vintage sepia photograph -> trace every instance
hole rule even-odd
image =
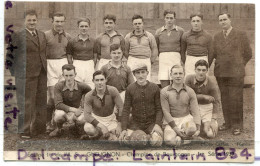
[[[5,0],[4,5],[4,116],[4,161],[79,161],[102,162],[132,161],[139,162],[232,162],[253,163],[255,155],[255,107],[255,4],[243,3],[186,3],[174,2],[170,3],[140,2],[79,2],[17,1]]]

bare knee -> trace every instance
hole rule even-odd
[[[214,138],[215,137],[215,133],[214,135],[213,131],[210,126],[204,126],[204,131],[206,134],[208,138]]]
[[[181,141],[181,137],[177,136],[176,137],[172,136],[170,137],[168,137],[164,139],[166,145],[175,146],[180,145]]]
[[[217,135],[214,134],[209,122],[205,122],[207,123],[204,123],[204,128],[203,129],[208,138],[213,138]]]
[[[183,125],[184,131],[187,136],[192,136],[196,131],[197,130],[196,125],[193,121],[191,121],[184,124],[186,125]]]
[[[118,137],[114,134],[110,133],[109,134],[108,140],[111,141],[118,141]]]
[[[94,136],[96,132],[96,131],[95,127],[91,124],[86,122],[84,125],[84,131],[85,131],[87,135],[92,136]]]
[[[84,114],[81,114],[80,116],[76,118],[76,123],[80,125],[84,125],[85,121]]]
[[[151,146],[157,147],[162,145],[163,141],[163,137],[157,133],[155,131],[151,136],[150,142]]]
[[[164,141],[166,145],[175,146],[177,145],[177,140],[180,139],[176,137],[178,137],[175,132],[171,131],[165,131],[164,134]]]
[[[66,122],[66,116],[65,118],[66,114],[64,111],[60,110],[56,110],[55,113],[54,117],[53,118],[56,123],[62,123]]]

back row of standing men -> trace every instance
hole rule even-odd
[[[203,16],[199,14],[191,15],[191,21],[192,29],[184,33],[183,29],[175,24],[176,18],[176,13],[167,9],[164,13],[165,25],[157,30],[154,36],[143,28],[144,24],[142,16],[138,15],[133,16],[132,20],[134,30],[124,37],[115,30],[116,21],[116,17],[112,15],[107,15],[103,18],[105,31],[98,36],[96,40],[89,37],[88,31],[90,27],[90,20],[86,18],[78,20],[79,35],[74,38],[64,31],[63,27],[66,17],[61,13],[54,14],[52,18],[53,28],[46,32],[43,37],[41,32],[36,30],[37,16],[34,10],[27,12],[25,20],[26,29],[24,33],[30,33],[30,36],[26,37],[26,48],[26,67],[21,65],[19,69],[26,69],[26,80],[28,85],[25,89],[26,92],[34,88],[31,93],[25,93],[25,100],[34,101],[29,103],[25,101],[25,109],[31,113],[40,104],[38,94],[44,94],[39,82],[45,80],[40,77],[47,68],[47,77],[49,97],[47,122],[51,119],[51,113],[54,108],[54,86],[62,77],[62,66],[67,63],[75,65],[77,74],[76,81],[84,82],[94,89],[92,81],[92,76],[95,70],[100,68],[109,62],[110,58],[110,46],[113,44],[119,44],[123,50],[124,56],[123,61],[127,61],[127,65],[133,70],[139,63],[147,65],[148,79],[150,81],[151,67],[159,53],[159,72],[158,76],[162,87],[170,86],[170,74],[172,66],[176,65],[185,64],[185,69],[186,75],[194,73],[195,64],[198,60],[203,59],[211,65],[214,58],[216,59],[215,70],[215,75],[220,86],[225,123],[220,129],[229,129],[234,122],[235,129],[233,131],[234,134],[240,134],[242,128],[243,112],[243,88],[244,67],[252,56],[252,52],[245,32],[232,28],[229,14],[220,14],[218,17],[223,30],[215,35],[213,40],[210,34],[202,29],[202,24]],[[28,49],[30,45],[29,37],[35,45],[40,45],[40,51],[46,50],[47,58],[47,67],[44,64],[44,57],[40,54],[38,60],[33,53],[39,50]],[[25,135],[30,133],[30,125],[36,116],[32,116],[28,120],[24,120],[27,125]],[[18,72],[15,76],[20,78],[24,75]],[[17,86],[25,79],[17,80]],[[120,91],[124,91],[127,88],[122,86]],[[29,77],[31,77],[31,85],[29,86]],[[21,117],[26,117],[24,112]],[[37,72],[31,75],[27,74]]]

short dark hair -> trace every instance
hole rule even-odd
[[[185,69],[183,65],[182,64],[178,64],[173,66],[172,67],[170,71],[172,74],[172,70],[175,68],[183,68],[184,75],[185,73]]]
[[[91,21],[90,23],[90,19],[86,18],[80,18],[77,22],[78,27],[80,23],[83,22],[87,22],[89,25],[90,27]]]
[[[75,66],[71,64],[66,64],[62,66],[62,71],[66,70],[71,71],[69,70],[74,70],[75,73]]]
[[[110,52],[114,51],[120,48],[122,51],[123,53],[124,51],[124,47],[119,44],[114,44],[110,45]]]
[[[103,21],[107,20],[105,19],[111,20],[115,21],[113,22],[116,23],[116,16],[111,14],[108,14],[103,17]]]
[[[223,13],[218,14],[218,19],[220,15],[223,15],[225,14],[229,17],[227,18],[231,18],[231,15],[228,13],[223,12]]]
[[[169,9],[166,9],[163,14],[164,16],[164,17],[168,14],[173,14],[175,19],[176,17],[176,13],[173,11]]]
[[[101,70],[98,70],[94,72],[93,75],[93,81],[95,78],[95,76],[99,75],[103,75],[106,79],[106,73]]]
[[[209,67],[208,62],[205,60],[201,59],[195,63],[195,69],[199,66],[206,66],[207,70]]]
[[[195,13],[190,15],[190,20],[192,20],[192,18],[197,16],[201,18],[202,21],[203,19],[203,15],[199,13]]]
[[[56,12],[58,13],[54,13],[52,16],[52,20],[54,20],[54,17],[64,17],[65,19],[63,20],[66,20],[66,18],[64,14],[60,12]]]
[[[136,19],[142,19],[143,22],[143,17],[140,15],[135,14],[132,18],[132,22],[133,21]]]
[[[37,19],[38,17],[37,12],[35,10],[31,9],[32,10],[28,10],[24,13],[24,17],[26,17],[28,15],[35,15]]]

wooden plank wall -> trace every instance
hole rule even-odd
[[[163,11],[166,9],[171,9],[175,11],[178,19],[188,19],[191,13],[201,13],[208,19],[215,19],[220,12],[229,12],[233,18],[255,18],[255,8],[254,4],[225,4],[213,3],[209,4],[205,3],[106,3],[84,2],[79,2],[75,3],[71,2],[13,2],[14,4],[13,8],[9,9],[8,12],[7,18],[19,18],[23,17],[23,13],[25,9],[36,9],[39,15],[39,18],[50,18],[50,14],[58,11],[66,13],[67,18],[71,18],[86,17],[94,18],[98,15],[103,15],[108,13],[116,15],[118,19],[128,19],[135,14],[139,14],[148,19],[152,19],[163,18]]]
[[[189,18],[190,14],[195,13],[200,13],[204,15],[204,28],[214,32],[218,26],[217,19],[217,15],[222,12],[230,12],[232,19],[236,19],[240,21],[232,22],[243,29],[254,30],[255,6],[254,4],[240,4],[200,3],[107,3],[85,2],[75,2],[77,3],[69,2],[13,2],[13,7],[5,11],[5,19],[7,24],[11,23],[15,25],[15,28],[22,27],[23,23],[24,11],[28,9],[35,9],[38,13],[39,21],[38,28],[44,31],[51,27],[51,19],[52,14],[59,11],[65,13],[67,18],[67,22],[65,28],[73,34],[71,35],[77,34],[76,20],[81,17],[89,17],[92,23],[90,31],[93,33],[93,38],[104,30],[102,18],[103,18],[105,14],[112,14],[116,15],[118,20],[117,27],[121,32],[124,35],[132,29],[131,18],[134,14],[139,14],[143,16],[145,20],[145,28],[150,31],[154,31],[160,26],[164,24],[163,15],[164,10],[169,9],[174,10],[177,15],[177,23],[185,29],[190,29]]]

